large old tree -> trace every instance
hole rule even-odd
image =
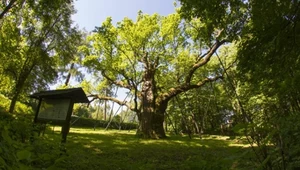
[[[28,93],[47,88],[49,83],[53,83],[59,71],[58,67],[68,65],[69,62],[74,60],[76,52],[77,46],[81,40],[81,36],[75,27],[72,27],[71,15],[74,11],[72,1],[55,0],[55,1],[32,0],[28,1],[20,0],[13,0],[9,1],[4,1],[0,3],[0,7],[4,8],[0,15],[0,60],[2,61],[0,64],[0,93],[12,100],[9,107],[9,112],[13,112],[17,101],[23,101],[28,99]]]
[[[221,39],[222,30],[215,29],[210,31],[206,22],[196,19],[186,21],[182,20],[179,14],[174,14],[164,17],[156,14],[152,15],[146,15],[140,12],[136,21],[126,18],[114,26],[110,17],[101,26],[96,28],[95,32],[88,39],[89,45],[80,49],[86,53],[84,64],[92,71],[113,85],[124,88],[129,90],[134,97],[134,102],[130,103],[124,102],[112,97],[93,94],[94,99],[110,100],[129,107],[131,110],[136,112],[140,123],[139,126],[138,134],[146,138],[166,137],[163,126],[166,109],[170,100],[174,97],[189,90],[199,88],[209,82],[222,78],[222,69],[216,65],[209,64],[211,59],[219,48],[226,43],[226,39]]]

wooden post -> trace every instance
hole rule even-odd
[[[40,108],[42,101],[42,99],[39,99],[38,105],[36,111],[34,119],[34,123],[37,123],[37,119]]]
[[[70,99],[70,104],[69,106],[67,115],[66,120],[62,127],[62,138],[61,143],[66,143],[68,132],[69,134],[70,126],[71,116],[73,108],[74,102],[73,103],[72,99]]]

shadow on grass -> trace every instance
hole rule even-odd
[[[223,138],[219,138],[189,139],[188,137],[172,136],[166,139],[154,140],[145,140],[137,138],[133,132],[123,131],[110,131],[86,129],[71,129],[66,146],[67,150],[67,154],[56,161],[54,166],[55,168],[72,169],[144,169],[218,169],[253,169],[248,159],[250,155],[246,154],[250,149],[242,145],[232,146],[235,142],[232,140],[227,140]],[[59,141],[61,135],[57,132],[53,134],[49,134],[49,138],[51,138],[55,141]]]

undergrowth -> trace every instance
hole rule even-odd
[[[79,170],[86,169],[92,170],[93,169],[134,169],[158,169],[251,169],[256,166],[251,162],[252,154],[247,144],[245,144],[243,139],[217,136],[205,136],[201,139],[197,138],[190,139],[186,136],[179,136],[169,135],[168,139],[152,140],[146,140],[135,137],[135,130],[127,131],[112,130],[106,131],[103,129],[71,128],[65,145],[60,144],[61,139],[60,126],[53,129],[52,125],[47,127],[44,135],[38,136],[37,130],[39,129],[38,125],[32,125],[33,113],[18,115],[13,115],[6,112],[5,109],[1,109],[0,114],[0,169],[8,170],[15,169],[29,170],[34,169],[46,169],[50,170],[65,169]]]

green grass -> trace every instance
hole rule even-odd
[[[145,170],[150,169],[163,170],[168,169],[172,170],[177,169],[254,169],[249,160],[250,149],[242,140],[232,139],[228,137],[214,136],[206,136],[202,139],[196,138],[190,139],[185,136],[171,136],[166,139],[154,140],[145,140],[137,138],[134,132],[112,130],[106,131],[102,129],[89,129],[71,128],[70,132],[67,139],[66,148],[67,152],[63,154],[57,152],[60,139],[60,135],[57,127],[54,133],[50,131],[46,132],[45,136],[41,138],[47,146],[39,145],[40,148],[38,152],[46,152],[56,155],[54,163],[50,161],[44,161],[44,166],[49,167],[52,163],[51,169],[66,169],[79,170],[84,169],[88,170],[93,169],[110,169],[114,170],[121,169],[137,169]],[[40,169],[42,163],[37,163]],[[45,151],[41,150],[46,149]]]

